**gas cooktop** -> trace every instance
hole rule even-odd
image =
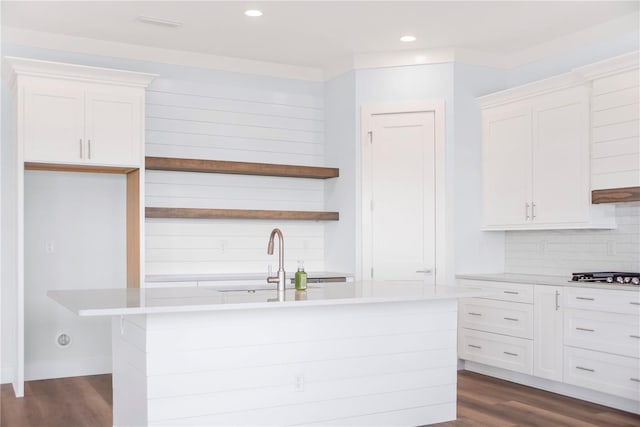
[[[572,282],[599,282],[621,284],[640,285],[640,273],[620,272],[584,272],[580,273],[572,273]]]

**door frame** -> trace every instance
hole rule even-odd
[[[361,223],[360,242],[360,279],[365,280],[370,279],[372,264],[372,223],[370,206],[372,198],[372,192],[370,176],[372,157],[371,145],[368,132],[373,128],[372,116],[383,114],[427,112],[434,112],[435,180],[435,251],[434,280],[437,285],[444,285],[453,279],[453,237],[452,226],[453,210],[450,208],[453,192],[447,190],[445,131],[445,101],[441,99],[402,103],[368,104],[361,106],[361,123],[360,136],[361,152],[360,179],[361,183],[360,214]]]

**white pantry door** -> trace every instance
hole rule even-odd
[[[371,254],[372,278],[378,280],[398,279],[434,281],[435,256],[435,115],[432,111],[383,114],[375,114],[371,116],[370,155],[370,165],[371,219]]]

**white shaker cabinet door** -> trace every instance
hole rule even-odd
[[[533,335],[534,341],[533,374],[538,377],[559,381],[563,381],[563,318],[561,306],[562,287],[535,285],[534,290],[534,327]]]
[[[531,110],[526,105],[509,105],[483,111],[483,181],[484,224],[486,227],[523,224],[529,222],[531,213],[531,144],[532,140],[531,125]]]
[[[138,91],[131,92],[121,88],[111,88],[107,86],[92,86],[87,90],[86,101],[86,118],[87,162],[95,164],[121,166],[137,166],[141,163],[142,153],[142,121],[141,96]]]
[[[532,219],[535,224],[557,224],[586,222],[589,218],[590,190],[589,177],[589,108],[588,93],[586,87],[576,87],[536,98],[533,105],[533,150]]]
[[[84,92],[72,84],[61,82],[54,84],[32,84],[25,87],[24,92],[24,104],[23,109],[24,115],[20,122],[24,137],[24,160],[28,162],[77,163],[83,163],[84,154]]]

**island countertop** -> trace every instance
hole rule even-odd
[[[79,316],[104,316],[192,312],[205,311],[318,306],[451,299],[479,296],[485,292],[469,287],[457,287],[425,284],[420,281],[358,281],[349,283],[330,283],[318,285],[310,285],[306,291],[287,289],[283,296],[279,295],[275,288],[267,290],[219,290],[203,288],[115,289],[81,290],[54,290],[47,293],[49,297]]]

